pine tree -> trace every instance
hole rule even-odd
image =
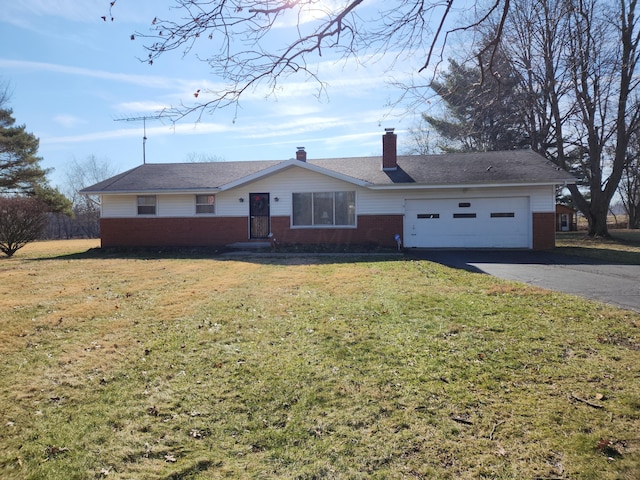
[[[40,167],[41,158],[37,156],[39,141],[33,134],[27,132],[25,126],[16,126],[12,109],[0,109],[0,192],[5,193],[11,193],[33,195],[35,186],[46,183],[46,176],[47,172]]]
[[[42,159],[37,155],[39,146],[39,139],[31,133],[27,132],[24,125],[16,126],[12,109],[0,108],[0,195],[15,195],[35,197],[41,200],[53,211],[64,213],[70,213],[70,202],[56,189],[49,186],[46,176],[48,172],[39,165]]]
[[[439,80],[432,81],[430,86],[443,101],[445,109],[444,115],[439,117],[423,115],[424,120],[432,127],[442,140],[439,146],[442,151],[486,151],[507,150],[527,147],[528,140],[520,109],[519,78],[498,49],[489,59],[479,54],[480,65],[461,64],[451,58],[448,71],[442,73]]]

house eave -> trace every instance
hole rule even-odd
[[[116,195],[166,195],[195,194],[212,194],[220,192],[222,190],[218,187],[212,188],[202,188],[181,189],[158,189],[142,190],[138,189],[134,190],[115,190],[103,191],[99,190],[95,191],[87,190],[80,190],[79,193],[86,195],[99,195],[103,196]]]

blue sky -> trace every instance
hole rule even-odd
[[[161,108],[193,100],[193,93],[217,82],[208,65],[191,56],[183,57],[178,51],[167,55],[151,66],[137,59],[146,56],[141,40],[130,41],[131,33],[148,31],[152,18],[166,14],[170,0],[118,0],[114,12],[115,22],[104,22],[100,17],[108,13],[108,0],[0,0],[0,81],[9,83],[12,93],[10,104],[17,122],[39,138],[42,166],[54,169],[48,177],[54,186],[63,186],[73,160],[81,162],[92,155],[109,162],[116,171],[124,171],[142,163],[142,122],[115,121],[119,119],[152,115]],[[151,120],[147,122],[146,160],[150,163],[190,161],[194,158],[213,157],[226,161],[293,158],[297,146],[306,146],[309,158],[377,155],[381,153],[381,136],[387,127],[397,128],[400,150],[409,138],[407,130],[415,124],[417,118],[399,109],[393,110],[387,105],[401,94],[389,85],[390,75],[384,71],[391,56],[359,65],[355,61],[337,63],[327,56],[317,58],[319,75],[329,84],[325,97],[316,98],[317,84],[293,76],[283,83],[276,97],[265,98],[266,91],[257,90],[244,98],[237,113],[232,109],[218,110],[212,115],[205,114],[199,122],[188,118],[173,126],[169,121]],[[415,68],[404,61],[401,67],[396,65],[393,75],[396,80],[406,80]],[[377,0],[368,0],[373,8]]]

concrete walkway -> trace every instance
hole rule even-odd
[[[517,281],[552,290],[571,294],[640,312],[640,265],[629,265],[619,264],[581,257],[564,255],[548,252],[525,251],[455,250],[412,250],[407,253],[408,257],[428,260],[452,267],[491,275],[500,278]]]

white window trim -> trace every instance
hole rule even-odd
[[[291,192],[291,206],[290,225],[290,229],[357,229],[358,225],[357,204],[357,191],[353,190],[336,190],[332,191],[309,191]],[[312,222],[313,220],[313,194],[330,193],[334,195],[333,204],[333,217],[335,222],[335,193],[354,193],[354,224],[344,224],[336,225],[335,223],[329,225],[323,224],[299,225],[294,225],[293,210],[293,203],[294,205],[293,196],[295,194],[305,194],[303,193],[312,194]]]
[[[199,217],[214,216],[217,214],[217,199],[215,195],[211,194],[195,194],[194,197],[194,215]],[[209,197],[211,196],[214,197],[213,206],[213,212],[205,212],[201,213],[197,212],[197,207],[200,205],[210,205],[209,203],[203,204],[205,203],[197,203],[197,198],[202,196]]]
[[[158,195],[136,195],[136,213],[138,217],[154,217],[158,216]],[[154,198],[154,213],[140,213],[139,210],[140,207],[147,207],[152,205],[139,205],[139,199],[144,197],[149,198]]]

